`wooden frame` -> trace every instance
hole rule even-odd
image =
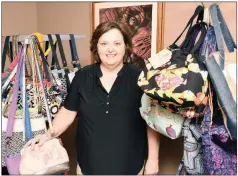
[[[152,5],[151,16],[152,16],[151,21],[152,26],[151,27],[151,55],[157,53],[164,48],[164,19],[165,3],[163,2],[92,2],[91,5],[91,15],[92,13],[91,20],[91,36],[99,22],[99,18],[100,10],[103,9],[113,9],[118,8],[116,9],[122,8],[131,7]],[[91,58],[91,62],[93,63],[95,62],[93,56]]]

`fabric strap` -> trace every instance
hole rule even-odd
[[[70,82],[68,75],[69,74],[69,70],[67,66],[66,58],[64,52],[62,42],[59,34],[55,34],[57,39],[58,44],[60,53],[62,60],[65,73],[65,77],[67,86],[67,90],[69,90]]]
[[[3,50],[2,59],[2,74],[4,71],[6,60],[7,52],[9,48],[9,44],[10,36],[6,36],[5,39]]]
[[[223,39],[224,39],[229,52],[233,52],[235,48],[237,48],[233,38],[227,25],[220,9],[218,5],[216,4],[212,4],[209,8],[211,17],[215,32],[217,43],[218,50],[220,53],[222,57],[219,61],[219,63],[218,63],[222,70],[224,70],[225,62],[225,52],[224,48]]]
[[[21,51],[21,55],[18,65],[19,65],[17,69],[17,73],[16,74],[14,88],[13,86],[12,102],[10,106],[10,111],[8,116],[8,120],[6,132],[6,137],[11,137],[13,133],[14,120],[16,115],[17,105],[18,93],[20,80],[20,76],[21,68],[23,63],[22,61],[23,53],[25,53]]]
[[[194,19],[198,16],[197,23],[200,19],[202,22],[203,16],[204,7],[199,5],[195,10],[194,14],[192,16],[189,20],[186,26],[182,32],[178,37],[173,43],[172,45],[171,45],[173,49],[174,45],[176,45],[176,43],[181,37],[187,28],[189,27],[189,29],[190,29],[193,23]]]
[[[76,44],[74,35],[73,34],[69,34],[70,36],[70,40],[69,40],[71,52],[72,60],[73,67],[76,68],[80,69],[81,67],[80,63],[79,62],[79,58],[77,52]]]
[[[38,57],[34,57],[35,61],[36,65],[36,70],[38,74],[41,88],[42,88],[43,96],[44,101],[46,110],[47,117],[49,124],[50,129],[51,131],[53,130],[52,123],[52,121],[51,123],[52,119],[50,113],[48,104],[47,99],[46,91],[44,86],[43,83],[43,79],[40,73],[40,67],[37,59],[36,58]],[[34,46],[33,40],[30,40],[31,44],[32,42],[33,52],[34,56],[36,56],[37,55],[35,51],[36,51],[35,44]]]
[[[63,67],[67,67],[67,63],[65,55],[63,48],[62,42],[59,34],[54,34],[56,35],[57,43],[58,41],[59,51],[61,56]]]
[[[22,100],[23,108],[24,125],[25,129],[25,133],[27,141],[31,139],[32,139],[32,132],[30,119],[29,108],[27,100],[25,80],[25,59],[26,59],[25,57],[26,53],[24,53],[22,59],[23,64],[22,64],[20,76],[20,87]]]
[[[52,51],[53,56],[55,63],[56,68],[59,70],[61,69],[59,63],[56,52],[56,48],[54,46],[53,40],[51,34],[47,34],[49,41]]]

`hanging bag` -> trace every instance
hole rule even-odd
[[[203,22],[199,22],[192,26],[193,19],[203,12],[203,7],[199,6],[185,28],[185,29],[191,26],[188,31],[184,40],[180,47],[175,44],[181,36],[185,30],[181,34],[175,42],[166,49],[159,52],[156,56],[149,58],[149,62],[146,67],[141,73],[138,80],[138,84],[145,93],[152,98],[158,100],[160,106],[169,110],[174,113],[178,113],[181,115],[189,118],[202,116],[204,112],[205,106],[207,102],[208,81],[207,79],[208,73],[204,66],[204,64],[200,62],[200,56],[198,51],[206,35],[207,29],[207,25]],[[200,31],[201,33],[195,44],[193,44],[194,36],[196,36]]]
[[[200,126],[196,121],[198,119],[193,118],[193,119],[186,118],[183,125],[182,136],[184,136],[184,145],[183,158],[180,163],[179,167],[177,171],[177,175],[179,175],[183,167],[184,167],[185,173],[191,175],[201,175],[206,174],[206,171],[203,164],[202,155],[202,134]]]
[[[156,131],[172,139],[175,139],[181,136],[184,119],[181,115],[172,113],[163,108],[159,106],[157,102],[152,100],[150,97],[145,94],[143,94],[141,101],[142,106],[140,107],[140,111],[141,115],[146,122],[148,126],[149,126]]]
[[[202,149],[203,151],[202,158],[206,172],[207,174],[212,175],[237,175],[237,142],[230,139],[227,131],[224,125],[222,114],[218,107],[216,99],[216,94],[212,95],[210,92],[211,95],[209,101],[210,102],[207,106],[201,126],[202,128]]]
[[[14,87],[12,95],[12,101],[10,107],[10,112],[8,118],[2,116],[2,128],[4,136],[2,138],[2,147],[3,151],[2,156],[2,166],[6,165],[9,173],[12,174],[19,174],[20,151],[27,141],[33,137],[46,131],[46,126],[44,116],[40,114],[34,113],[30,113],[28,108],[28,104],[26,100],[25,85],[24,80],[25,82],[24,63],[24,57],[26,53],[26,46],[24,46],[22,52],[21,50],[21,55],[18,68],[17,74],[16,74]],[[23,109],[22,113],[17,113],[17,99],[19,98],[18,94],[19,84],[21,91],[21,96],[23,100]]]
[[[212,4],[209,9],[214,27],[214,31],[211,31],[210,35],[207,36],[207,39],[203,45],[204,51],[204,57],[200,57],[205,64],[210,76],[212,84],[217,94],[218,101],[221,109],[224,115],[223,114],[224,121],[231,138],[237,140],[237,111],[236,113],[237,106],[235,101],[233,97],[226,79],[222,71],[223,71],[225,63],[225,54],[223,42],[223,37],[229,52],[233,52],[236,46],[224,19],[221,12],[220,7],[216,4]],[[208,47],[212,43],[212,45],[216,44],[215,47]],[[209,39],[212,42],[210,43],[206,44]],[[219,57],[216,59],[217,54]]]
[[[44,145],[40,147],[36,146],[34,150],[31,150],[31,146],[22,149],[21,152],[20,173],[23,174],[57,174],[69,169],[69,159],[68,155],[66,151],[62,146],[57,138],[54,138],[44,143]],[[37,68],[37,72],[39,76],[41,87],[43,93],[47,116],[49,124],[50,131],[53,132],[53,129],[51,120],[50,113],[47,101],[46,94],[43,83],[38,62],[36,58],[35,59],[36,66]],[[33,40],[30,41],[33,42]]]

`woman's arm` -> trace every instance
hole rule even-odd
[[[144,174],[158,174],[159,170],[159,150],[160,142],[159,133],[152,129],[148,126],[147,127],[148,146],[148,157],[145,168]]]
[[[52,132],[51,137],[59,137],[62,133],[66,131],[67,129],[73,122],[74,121],[77,114],[77,112],[75,111],[71,111],[66,109],[66,108],[63,107],[59,110],[61,111],[57,114],[52,123],[53,127],[53,131]],[[51,132],[48,129],[49,133]]]
[[[31,144],[31,149],[34,149],[36,143],[38,143],[39,146],[42,146],[44,143],[52,138],[60,136],[73,122],[77,114],[77,112],[76,111],[72,111],[65,109],[67,108],[62,107],[60,111],[57,114],[52,123],[53,129],[52,134],[50,130],[50,128],[45,134],[41,135],[38,135],[34,138],[27,142],[25,146],[24,147],[30,146]]]

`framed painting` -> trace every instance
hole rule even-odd
[[[92,33],[94,30],[100,23],[108,21],[115,21],[123,23],[127,25],[132,33],[133,53],[131,57],[133,62],[134,61],[142,59],[146,62],[149,57],[153,54],[157,53],[163,49],[164,21],[164,2],[92,2],[92,23],[91,28],[92,26]],[[94,59],[92,57],[92,63],[94,63]]]

